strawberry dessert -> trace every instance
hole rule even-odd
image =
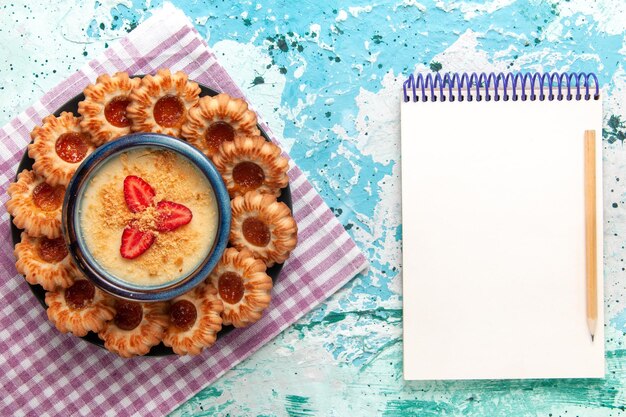
[[[80,209],[81,233],[88,250],[99,265],[114,277],[132,284],[146,286],[156,286],[175,281],[188,275],[203,261],[213,246],[218,226],[218,214],[216,201],[211,185],[204,175],[187,159],[170,151],[148,148],[140,148],[125,152],[106,162],[91,178],[83,196]]]

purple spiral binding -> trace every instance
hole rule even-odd
[[[470,101],[501,101],[516,100],[527,101],[543,101],[582,100],[599,99],[599,83],[595,73],[558,73],[470,73],[437,74],[411,74],[403,84],[404,101],[461,101],[465,100]],[[590,85],[592,81],[595,86],[595,94],[590,95]],[[529,96],[526,92],[527,87],[531,91]],[[521,96],[516,92],[521,89]],[[584,95],[580,92],[584,88]]]

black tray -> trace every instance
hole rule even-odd
[[[67,102],[53,113],[57,117],[64,111],[78,115],[77,111],[79,102],[85,99],[84,94],[81,93]],[[174,355],[173,349],[162,344],[162,343],[153,347],[146,356],[159,356]],[[44,309],[48,309],[45,303],[45,290],[39,285],[28,284],[31,290]],[[281,195],[278,197],[278,201],[284,202],[292,211],[292,202],[289,184],[286,188],[282,189]],[[28,155],[26,151],[18,167],[17,174],[26,169],[31,169],[34,162]],[[85,336],[80,338],[97,346],[104,348],[104,343],[95,333],[90,332]],[[278,278],[283,265],[281,264],[275,264],[265,272],[272,278],[274,284]],[[20,237],[22,230],[17,228],[12,222],[13,218],[11,216],[11,231],[13,244],[15,245],[21,241]],[[215,90],[198,83],[201,90],[200,96],[214,96],[220,93]],[[235,327],[230,326],[223,326],[221,331],[218,334],[218,338],[232,331]],[[270,141],[269,137],[265,131],[258,125],[261,134],[266,140]]]

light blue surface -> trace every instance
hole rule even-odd
[[[626,363],[623,342],[626,329],[625,265],[626,221],[624,176],[625,163],[626,39],[626,2],[622,0],[521,1],[495,0],[486,2],[401,0],[386,2],[257,1],[239,2],[173,1],[193,19],[197,28],[277,135],[372,263],[369,271],[353,280],[333,298],[175,411],[173,415],[357,416],[366,415],[405,416],[465,415],[470,416],[613,416],[625,414]],[[606,316],[607,380],[573,380],[407,383],[402,380],[400,249],[401,245],[400,192],[398,175],[400,82],[406,74],[415,71],[594,71],[599,75],[605,109],[604,134]],[[0,41],[5,59],[0,62],[0,122],[9,120],[44,92],[143,20],[161,1],[102,0],[13,3],[7,0],[0,7]]]

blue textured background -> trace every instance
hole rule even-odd
[[[175,411],[173,415],[355,416],[368,415],[401,416],[626,416],[626,351],[623,346],[626,325],[625,268],[626,220],[625,200],[626,136],[626,0],[517,1],[493,0],[488,2],[411,0],[383,1],[259,1],[247,2],[184,0],[172,2],[188,14],[228,70],[269,123],[294,158],[371,261],[371,270],[355,279],[322,306]],[[565,380],[408,383],[402,380],[400,248],[401,229],[398,170],[399,146],[399,84],[411,71],[596,71],[601,82],[604,105],[606,326],[607,380]],[[150,15],[151,10],[163,4],[160,0],[71,0],[14,2],[3,0],[0,6],[0,124],[4,124],[46,91]]]

